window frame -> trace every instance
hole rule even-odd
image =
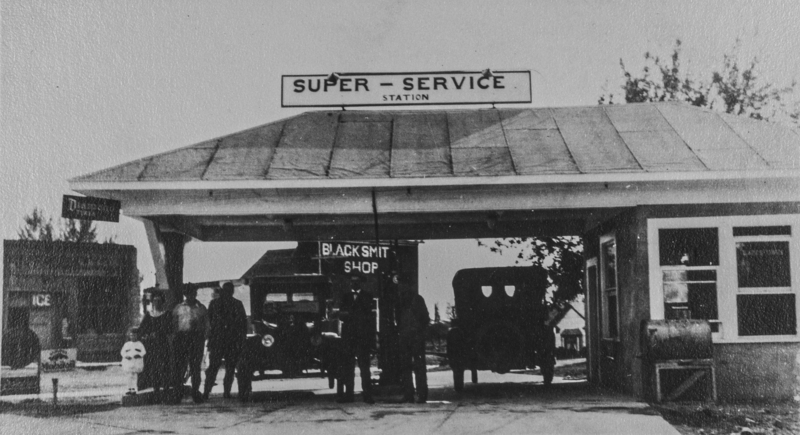
[[[657,262],[659,270],[662,294],[661,300],[662,308],[666,311],[666,303],[663,296],[664,284],[664,272],[669,271],[688,272],[697,271],[714,271],[715,277],[714,281],[708,280],[704,281],[696,280],[686,280],[687,288],[690,283],[697,284],[706,284],[713,283],[715,286],[715,293],[717,297],[716,304],[717,317],[712,319],[706,319],[712,326],[712,330],[719,329],[721,324],[720,317],[719,295],[720,287],[719,283],[720,275],[720,261],[719,257],[720,245],[719,247],[720,232],[719,227],[711,226],[705,227],[658,228],[656,233],[658,242],[659,256]],[[661,230],[682,230],[695,229],[700,230],[712,228],[715,230],[717,239],[717,264],[701,265],[690,266],[684,265],[661,265]],[[666,312],[663,315],[666,319]],[[715,336],[719,332],[714,332]]]
[[[601,338],[605,340],[620,341],[620,312],[619,308],[620,304],[619,267],[619,259],[617,249],[617,241],[614,232],[600,237],[599,242],[599,254],[598,258],[599,262],[598,267],[599,289],[601,308]],[[606,286],[607,282],[606,277],[606,254],[603,246],[612,241],[614,245],[614,256],[615,260],[614,267],[614,281],[615,285],[611,291]],[[611,336],[609,317],[609,309],[608,298],[611,292],[615,298],[615,308],[616,314],[615,318],[616,328],[616,335]]]
[[[647,220],[650,306],[651,319],[660,320],[665,318],[662,272],[659,255],[660,251],[659,229],[674,229],[716,227],[718,231],[719,266],[717,272],[717,305],[719,321],[719,332],[713,334],[713,342],[718,343],[776,342],[800,342],[800,250],[800,215],[762,215],[742,216],[729,216],[672,218],[656,218]],[[736,242],[747,241],[789,241],[790,289],[780,291],[767,291],[747,288],[741,293],[738,284],[738,278]],[[797,335],[774,335],[740,336],[738,329],[738,319],[737,296],[745,294],[755,295],[764,294],[795,294],[795,316]],[[788,226],[792,228],[791,235],[733,236],[733,227],[766,227],[768,226]]]
[[[737,303],[740,296],[757,296],[780,295],[795,295],[795,303],[798,297],[797,292],[793,290],[793,278],[795,274],[792,269],[793,253],[795,246],[790,235],[757,235],[737,236],[733,235],[734,247],[738,242],[747,243],[772,242],[784,242],[788,243],[789,264],[790,279],[789,286],[759,287],[741,287],[738,278],[738,258],[736,258],[736,266],[737,264],[736,295]],[[795,309],[795,318],[796,322],[795,327],[796,334],[783,334],[763,335],[749,334],[741,337],[793,337],[800,331],[797,324],[798,312],[797,307]],[[737,318],[737,330],[741,321]],[[738,304],[737,306],[737,317],[738,315]]]

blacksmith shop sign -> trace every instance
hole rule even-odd
[[[381,246],[373,244],[348,242],[320,242],[320,257],[327,266],[331,268],[328,272],[338,275],[342,274],[347,275],[358,274],[369,275],[378,274],[388,270],[390,262],[390,250],[389,246]]]
[[[62,203],[62,217],[67,218],[83,220],[89,220],[115,222],[119,222],[120,202],[115,200],[91,197],[83,197],[64,195]]]
[[[485,70],[481,72],[380,73],[348,73],[320,75],[282,75],[282,107],[301,107],[415,105],[479,104],[508,103],[528,103],[532,102],[530,71],[497,71]]]

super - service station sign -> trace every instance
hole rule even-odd
[[[325,75],[282,75],[282,107],[300,107],[412,105],[474,104],[515,103],[528,103],[532,101],[530,71],[492,71],[480,72],[381,73],[348,73]]]

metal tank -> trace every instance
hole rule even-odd
[[[642,340],[643,346],[643,355],[647,361],[653,362],[658,361],[708,359],[713,358],[713,352],[712,333],[710,324],[706,320],[683,319],[681,320],[649,320],[643,322]]]

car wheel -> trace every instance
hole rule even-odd
[[[464,385],[464,368],[455,368],[455,367],[451,370],[453,371],[454,387],[455,391],[459,392],[463,391]]]

